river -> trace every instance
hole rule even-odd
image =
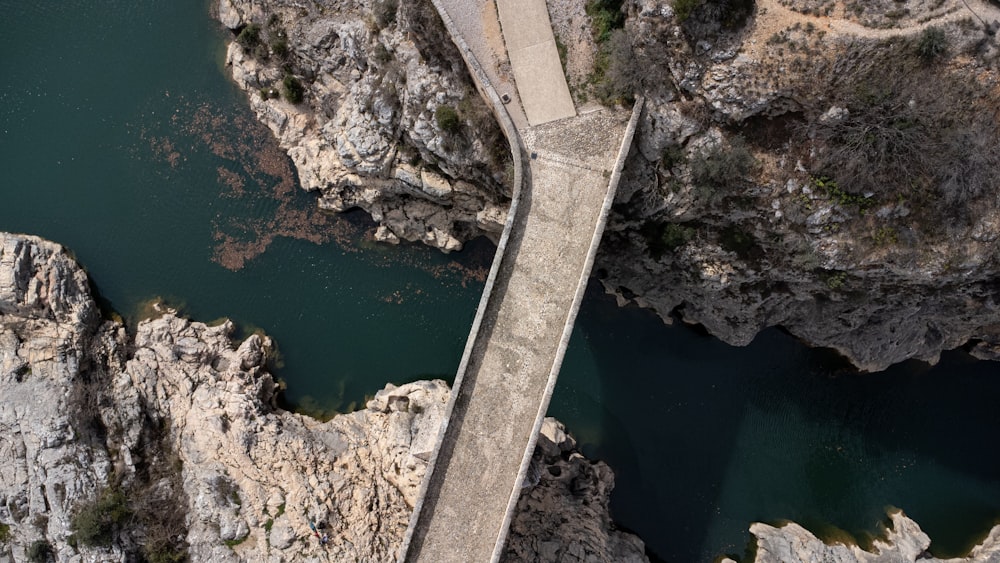
[[[226,33],[210,20],[204,0],[169,2],[106,0],[26,3],[0,0],[0,162],[3,166],[0,230],[37,234],[69,246],[90,273],[106,307],[135,322],[156,298],[178,307],[197,320],[231,317],[243,333],[262,329],[276,339],[282,355],[274,370],[287,384],[287,406],[322,417],[354,408],[384,385],[431,377],[453,378],[494,249],[478,240],[452,256],[418,245],[386,246],[371,242],[372,224],[361,214],[332,217],[316,212],[312,197],[297,187],[291,165],[253,118],[243,94],[228,80],[223,62]],[[750,522],[792,519],[830,537],[842,529],[858,537],[876,531],[888,505],[903,507],[935,540],[932,551],[945,555],[963,551],[1000,518],[1000,455],[995,436],[1000,424],[998,364],[977,362],[961,352],[947,353],[936,368],[913,362],[877,374],[857,375],[830,352],[809,349],[778,330],[764,331],[750,346],[735,349],[680,323],[668,327],[648,311],[619,307],[592,286],[585,300],[550,409],[577,437],[588,455],[608,462],[618,474],[612,506],[617,522],[643,536],[653,557],[666,561],[708,561],[720,554],[744,554]]]

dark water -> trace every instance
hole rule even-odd
[[[361,216],[329,218],[316,212],[309,196],[296,187],[291,168],[250,114],[243,94],[228,82],[222,64],[225,35],[208,19],[204,1],[163,2],[110,0],[26,3],[0,0],[0,230],[30,232],[64,243],[76,253],[111,306],[130,319],[139,318],[148,299],[163,298],[203,321],[229,315],[245,332],[260,327],[279,342],[290,404],[319,414],[349,408],[386,384],[433,376],[451,378],[459,359],[493,249],[483,242],[453,257],[417,246],[387,247],[370,243],[370,227]],[[606,460],[619,475],[612,508],[621,524],[641,534],[656,557],[671,561],[697,561],[744,551],[750,521],[792,519],[829,534],[832,525],[858,535],[875,531],[887,505],[902,506],[934,539],[938,553],[961,551],[1000,517],[1000,454],[996,445],[1000,377],[996,364],[977,363],[958,353],[948,354],[937,368],[908,364],[880,374],[855,376],[827,353],[807,349],[779,331],[766,331],[748,348],[733,348],[685,327],[666,327],[648,312],[624,309],[592,290],[585,301],[551,409],[578,436],[588,454]]]

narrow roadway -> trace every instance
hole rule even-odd
[[[617,183],[620,168],[628,151],[638,112],[603,110],[577,116],[562,72],[544,0],[498,0],[497,10],[510,56],[496,51],[497,43],[480,36],[489,26],[490,0],[434,0],[456,42],[483,72],[472,72],[489,99],[492,86],[510,80],[503,64],[509,60],[519,96],[495,109],[509,113],[518,130],[505,127],[516,156],[525,162],[520,194],[512,210],[511,225],[495,259],[496,277],[480,305],[481,324],[473,329],[453,391],[450,414],[436,448],[400,554],[400,562],[459,563],[497,561],[503,550],[509,523],[565,351]]]

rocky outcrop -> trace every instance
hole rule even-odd
[[[978,26],[957,21],[964,12],[958,3],[931,10],[927,5],[908,6],[896,29],[872,29],[836,19],[841,2],[798,2],[798,12],[770,0],[760,0],[746,21],[717,20],[708,7],[695,9],[682,23],[669,0],[627,1],[626,33],[646,78],[640,87],[648,91],[646,110],[596,265],[609,292],[652,309],[669,322],[673,317],[699,324],[730,344],[745,345],[763,328],[780,325],[813,345],[836,349],[862,370],[875,371],[912,357],[935,363],[941,351],[967,344],[980,358],[997,358],[1000,257],[995,241],[1000,234],[1000,204],[991,191],[974,196],[975,176],[962,171],[959,189],[940,172],[963,157],[910,176],[887,173],[887,181],[871,188],[849,172],[856,163],[843,155],[853,149],[837,142],[866,120],[872,128],[888,119],[874,100],[857,95],[874,84],[884,90],[877,99],[909,109],[915,129],[944,130],[935,120],[950,107],[975,107],[980,99],[997,100],[996,39]],[[937,25],[951,53],[969,53],[939,66],[919,61],[918,52],[930,25]],[[975,146],[972,142],[938,137],[923,148],[911,170],[948,147]],[[998,159],[988,147],[974,169],[996,170]],[[954,117],[976,128],[978,109]],[[720,11],[742,3],[706,2]],[[911,162],[897,153],[886,167]],[[864,156],[862,168],[879,160],[879,156]],[[994,117],[983,129],[997,131]],[[884,174],[873,166],[865,174]]]
[[[753,524],[749,530],[757,539],[755,563],[784,563],[800,561],[821,561],[835,563],[872,563],[884,561],[903,563],[925,562],[930,563],[986,563],[1000,561],[1000,526],[994,527],[985,539],[965,557],[942,560],[927,554],[932,541],[916,523],[900,511],[890,513],[890,524],[883,537],[875,540],[869,550],[862,549],[858,546],[824,542],[797,524],[791,523],[776,527],[760,523]],[[728,559],[723,559],[729,563],[735,563]]]
[[[459,249],[464,241],[479,235],[498,236],[503,226],[509,201],[509,149],[493,118],[477,94],[456,50],[448,41],[430,1],[367,0],[362,2],[301,3],[282,0],[219,0],[217,17],[235,34],[226,58],[236,82],[249,93],[251,108],[269,126],[296,166],[303,188],[318,191],[320,208],[336,211],[362,207],[381,225],[375,237],[385,242],[420,241],[447,251]],[[288,80],[301,85],[301,102],[288,94]]]
[[[361,410],[323,422],[275,408],[277,386],[266,368],[270,339],[256,334],[237,344],[229,321],[213,326],[182,319],[168,309],[139,324],[131,337],[118,322],[102,320],[90,296],[86,276],[61,247],[32,237],[0,234],[0,504],[0,560],[23,561],[42,550],[62,561],[121,561],[188,553],[193,561],[392,561],[402,539],[450,393],[443,381],[425,381],[384,388]],[[524,492],[509,544],[508,561],[646,561],[642,540],[614,529],[607,508],[614,477],[606,465],[585,460],[560,424],[549,420],[539,441],[534,484]],[[97,524],[88,528],[81,513]]]
[[[780,325],[813,345],[834,348],[863,370],[878,370],[911,357],[934,362],[942,351],[967,344],[976,356],[993,359],[1000,355],[997,239],[1000,235],[1000,204],[986,192],[967,198],[916,178],[885,191],[854,187],[823,162],[832,149],[817,138],[818,124],[852,120],[851,97],[874,75],[887,85],[896,71],[929,85],[974,76],[977,86],[956,94],[944,107],[972,107],[997,97],[995,65],[1000,45],[954,1],[914,4],[901,11],[886,2],[866,6],[862,17],[829,0],[703,2],[682,20],[670,0],[632,0],[624,2],[626,39],[611,56],[631,63],[611,66],[619,87],[642,90],[648,101],[596,266],[608,291],[653,309],[669,322],[673,317],[700,324],[729,344],[747,345],[762,328]],[[219,0],[219,19],[235,33],[255,23],[263,31],[256,46],[233,42],[228,55],[236,81],[250,93],[250,104],[294,159],[304,187],[321,191],[320,205],[333,211],[362,206],[381,224],[375,237],[384,241],[418,240],[450,251],[472,236],[500,232],[507,203],[500,137],[427,3],[381,0],[302,7],[281,1]],[[594,59],[592,42],[580,40],[586,31],[564,25],[556,30],[573,52],[568,55],[570,73],[582,93],[593,80],[579,65]],[[925,30],[941,28],[946,63],[927,65],[918,56]],[[287,71],[305,83],[305,101],[296,105],[274,98]],[[437,118],[439,108],[457,108],[462,131],[449,133]],[[997,157],[986,151],[972,168],[997,167]],[[900,104],[919,108],[921,96],[902,92]],[[557,12],[585,13],[573,8],[560,0]],[[996,11],[985,4],[976,8],[989,20]],[[993,115],[988,104],[965,115]],[[950,85],[932,92],[946,100]],[[981,142],[970,136],[952,146]]]

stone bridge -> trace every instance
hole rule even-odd
[[[516,505],[587,282],[641,107],[641,100],[631,112],[597,107],[580,111],[574,106],[561,66],[544,0],[434,0],[435,5],[464,57],[482,94],[490,103],[510,143],[515,165],[514,198],[456,378],[448,410],[398,559],[400,563],[495,562],[502,554],[513,509]]]

